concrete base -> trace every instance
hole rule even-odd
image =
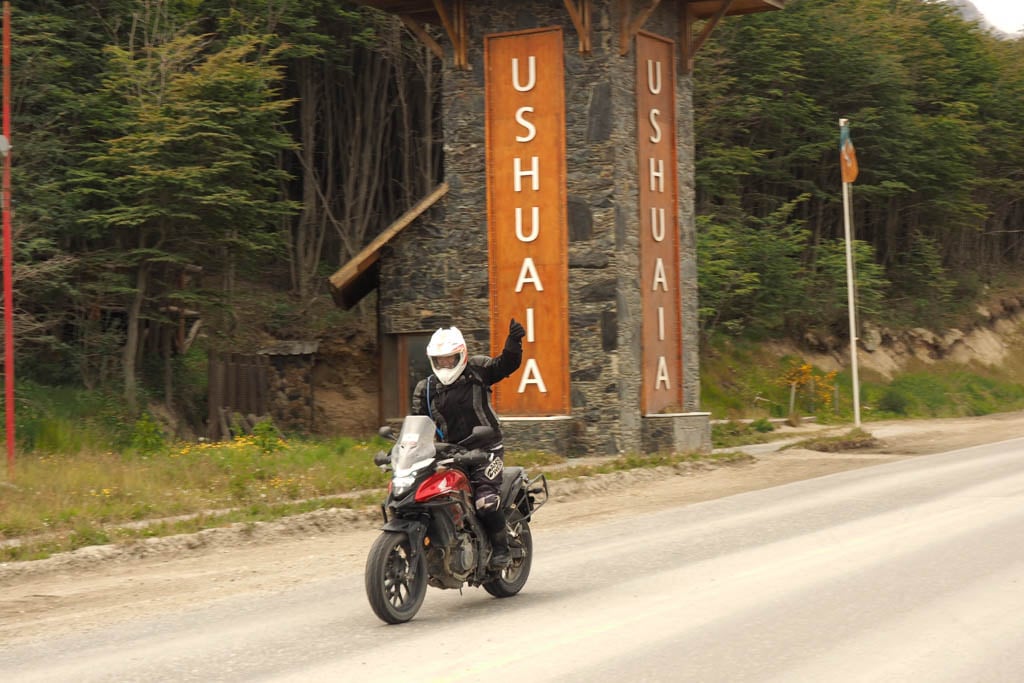
[[[572,457],[591,454],[584,449],[578,437],[582,425],[580,419],[569,416],[558,416],[542,418],[505,417],[501,419],[504,443],[507,450],[521,451],[536,450]],[[647,415],[641,418],[641,443],[640,452],[649,454],[660,453],[691,454],[711,452],[710,413],[703,412]]]
[[[643,451],[647,453],[674,453],[678,454],[699,453],[709,453],[711,449],[710,413],[704,412],[688,413],[663,414],[647,415],[642,418],[641,435]]]

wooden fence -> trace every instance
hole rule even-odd
[[[208,357],[208,416],[207,437],[212,440],[230,439],[233,433],[240,427],[242,431],[251,431],[254,422],[270,414],[270,402],[269,397],[272,369],[268,357],[264,355],[220,354],[211,353]],[[241,419],[242,425],[233,424]]]

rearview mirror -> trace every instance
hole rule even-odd
[[[473,428],[471,435],[459,442],[459,445],[468,448],[476,448],[487,443],[493,439],[495,435],[495,430],[491,427],[487,425],[478,425]]]

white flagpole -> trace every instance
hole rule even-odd
[[[851,368],[852,374],[854,415],[855,427],[861,427],[859,392],[859,384],[857,354],[857,341],[854,278],[852,243],[852,208],[850,183],[843,182],[844,227],[847,274],[848,304]],[[840,130],[848,124],[848,119],[839,119]]]

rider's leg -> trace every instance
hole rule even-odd
[[[491,569],[501,569],[508,565],[511,560],[506,530],[506,519],[500,504],[499,492],[502,481],[503,463],[503,448],[494,453],[490,463],[475,468],[471,475],[471,482],[474,486],[477,514],[488,534],[492,549],[490,564]]]
[[[480,513],[480,519],[488,533],[492,549],[492,553],[489,565],[493,569],[505,568],[511,561],[511,557],[507,537],[505,516],[503,511],[499,509]]]

